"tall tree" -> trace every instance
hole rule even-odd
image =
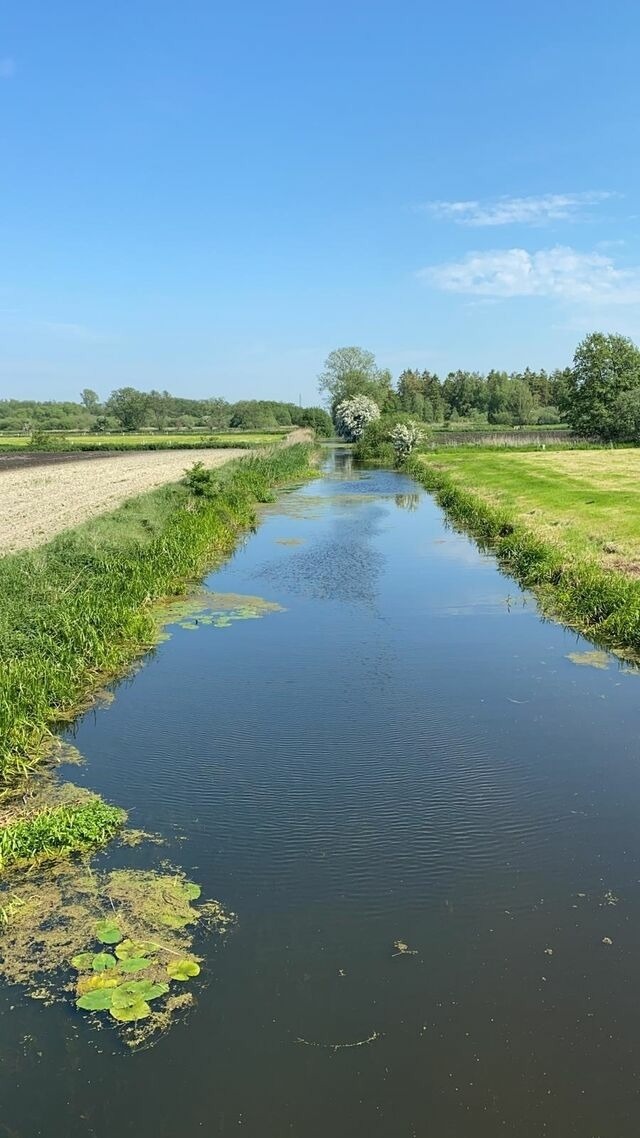
[[[391,395],[391,376],[388,370],[378,368],[373,353],[359,347],[351,346],[336,349],[330,353],[325,362],[324,369],[318,378],[319,390],[326,395],[333,411],[339,403],[356,395],[365,395],[372,399],[382,408]]]
[[[112,392],[106,405],[107,411],[115,416],[125,431],[138,429],[145,423],[149,405],[148,395],[131,387],[123,387]]]
[[[93,413],[97,412],[100,405],[99,395],[93,390],[88,388],[84,388],[81,393],[81,401],[85,409]]]
[[[576,350],[569,383],[567,417],[574,430],[606,440],[624,438],[625,426],[620,420],[620,405],[625,402],[624,397],[640,388],[640,351],[630,338],[617,334],[592,333],[581,342]]]

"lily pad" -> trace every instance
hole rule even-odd
[[[115,989],[109,988],[100,988],[89,992],[79,998],[76,1002],[76,1006],[82,1010],[93,1011],[103,1011],[111,1008],[112,999]]]
[[[94,973],[80,977],[77,986],[77,992],[82,995],[95,990],[109,988],[115,988],[120,982],[120,978],[115,973],[113,969],[102,973]]]
[[[114,956],[109,953],[101,952],[92,957],[91,966],[94,972],[104,972],[109,970],[115,968],[117,962]]]
[[[186,981],[190,978],[196,976],[200,973],[200,965],[195,961],[190,959],[184,958],[185,959],[173,960],[168,963],[166,969],[167,973],[172,979],[180,981]]]
[[[112,1005],[109,1009],[112,1016],[117,1020],[121,1022],[131,1022],[146,1018],[151,1014],[151,1007],[143,1000],[139,999],[130,1005],[122,1006]]]
[[[115,953],[119,960],[123,961],[132,958],[139,958],[152,954],[156,946],[149,942],[136,942],[129,939],[125,939],[120,942],[115,949]]]
[[[78,971],[82,971],[91,968],[93,963],[94,953],[86,952],[74,956],[71,961],[71,965]]]
[[[142,957],[128,957],[128,958],[120,962],[120,971],[132,973],[138,972],[147,968],[150,966],[151,962],[148,958]]]
[[[113,919],[107,918],[96,925],[96,937],[101,943],[108,944],[118,944],[123,938],[121,931]]]
[[[155,983],[151,980],[127,981],[119,986],[113,991],[113,1006],[121,1008],[131,1006],[140,1001],[149,1001],[165,994],[169,989],[169,985],[165,983]]]

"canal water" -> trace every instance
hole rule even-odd
[[[154,866],[168,858],[239,916],[225,942],[207,943],[195,1009],[149,1050],[129,1054],[116,1034],[66,1005],[44,1007],[14,987],[0,992],[0,1135],[4,1138],[188,1138],[241,1135],[251,1138],[487,1138],[509,1133],[521,1138],[636,1138],[640,1111],[640,758],[638,736],[640,675],[538,614],[534,602],[467,538],[451,529],[430,496],[401,473],[353,469],[347,452],[331,452],[324,476],[280,496],[228,563],[206,581],[215,592],[257,596],[282,607],[257,619],[170,629],[171,635],[116,692],[112,704],[86,715],[69,735],[87,761],[68,775],[128,809],[132,824],[164,835],[166,845],[110,850],[96,864]]]

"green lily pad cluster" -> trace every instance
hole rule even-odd
[[[281,606],[257,596],[217,593],[201,590],[185,601],[174,603],[167,613],[167,624],[178,624],[182,629],[195,630],[202,626],[211,626],[219,628],[230,627],[235,621],[257,619],[269,613],[283,611]]]
[[[121,1023],[135,1024],[153,1015],[151,1003],[168,994],[172,982],[184,983],[200,974],[200,964],[194,956],[181,954],[180,950],[158,940],[135,940],[125,935],[116,916],[99,920],[95,927],[95,939],[103,946],[98,952],[83,952],[71,958],[71,964],[78,974],[76,984],[76,1008],[90,1012],[109,1012],[112,1018]],[[171,929],[183,929],[195,915],[185,910],[191,910],[191,901],[199,899],[201,891],[199,885],[178,877],[165,879],[162,883],[162,898],[167,908],[159,914],[161,924]]]
[[[40,875],[25,872],[0,886],[0,905],[9,913],[4,894],[20,896],[21,902],[4,925],[0,937],[0,976],[10,983],[21,983],[32,996],[49,1003],[71,998],[77,1010],[104,1018],[118,1029],[128,1047],[148,1046],[174,1022],[176,1015],[193,1004],[193,982],[202,968],[194,949],[195,933],[210,931],[223,935],[236,919],[217,902],[200,902],[200,887],[175,870],[153,871],[122,869],[101,873],[83,865],[50,867]]]

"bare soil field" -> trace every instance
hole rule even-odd
[[[59,532],[79,524],[96,515],[114,509],[124,501],[169,482],[179,481],[186,469],[199,460],[209,467],[218,467],[249,452],[242,449],[230,448],[221,450],[203,449],[126,453],[70,455],[66,454],[29,455],[17,460],[17,456],[1,456],[10,461],[0,463],[0,555],[36,546],[51,539]]]

